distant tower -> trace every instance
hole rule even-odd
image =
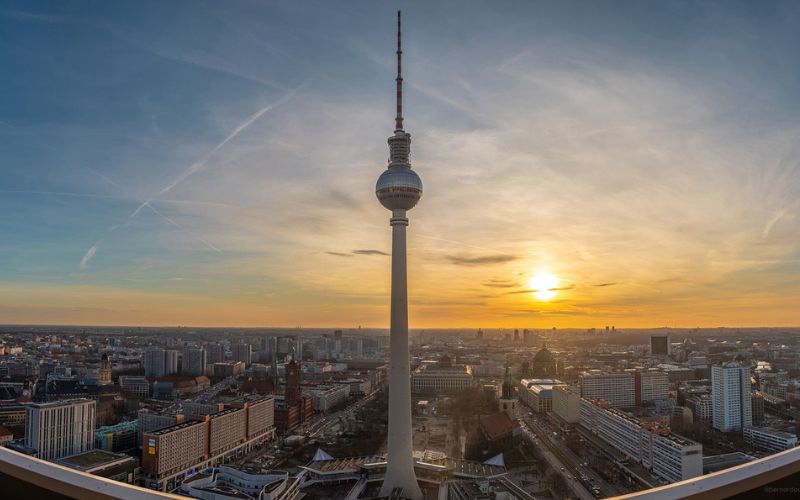
[[[508,365],[506,365],[504,380],[502,387],[501,397],[499,401],[500,405],[500,410],[506,413],[512,420],[516,418],[517,399],[515,393],[513,381]]]
[[[390,154],[388,168],[380,176],[376,185],[376,195],[383,206],[393,212],[390,221],[392,229],[392,251],[390,337],[389,410],[387,468],[380,496],[389,497],[399,493],[401,497],[417,500],[422,499],[422,493],[415,475],[412,442],[411,400],[408,321],[406,244],[407,211],[414,207],[422,196],[422,183],[418,175],[412,170],[409,161],[411,136],[404,131],[402,109],[401,36],[401,14],[398,10],[396,98],[397,102],[394,135],[388,139]]]
[[[285,401],[291,405],[293,405],[299,402],[301,398],[300,377],[300,364],[295,360],[293,359],[285,365],[285,388],[284,397]]]
[[[108,385],[112,384],[112,363],[107,354],[103,354],[101,360],[101,367],[99,371],[99,383],[102,385]]]

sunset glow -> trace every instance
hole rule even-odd
[[[375,179],[386,167],[386,129],[394,126],[395,96],[394,35],[394,8],[379,1],[345,7],[340,3],[281,2],[261,7],[246,2],[220,10],[171,3],[135,14],[79,4],[49,8],[25,2],[0,14],[6,104],[0,117],[0,315],[5,323],[234,326],[387,327],[391,244],[388,213],[375,203]],[[543,10],[538,2],[519,2],[515,9],[497,9],[487,3],[465,9],[427,1],[408,9],[406,124],[414,132],[411,160],[426,189],[408,230],[409,317],[412,328],[447,327],[756,326],[800,324],[800,151],[797,147],[800,118],[795,17],[778,15],[766,30],[746,9],[709,5],[703,16],[677,16],[675,4],[654,2],[640,12],[611,4],[580,17],[557,1]],[[653,18],[664,24],[651,36],[643,36]]]
[[[530,278],[529,283],[529,287],[532,291],[533,296],[540,300],[545,301],[549,300],[556,296],[559,281],[557,277],[547,272],[541,272]]]

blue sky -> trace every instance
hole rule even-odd
[[[406,128],[413,134],[412,159],[426,186],[425,197],[411,215],[410,238],[412,323],[421,326],[531,326],[800,324],[800,127],[799,4],[792,2],[3,2],[0,14],[0,322],[42,323],[384,326],[388,317],[388,214],[375,202],[373,188],[387,156],[385,139],[392,132],[394,9],[403,8]],[[545,305],[524,294],[528,277],[543,270],[557,275],[565,290]]]

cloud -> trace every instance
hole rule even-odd
[[[445,257],[453,264],[463,266],[475,266],[495,264],[510,262],[515,260],[519,257],[513,255],[501,254],[496,254],[494,255],[487,255],[472,257],[460,255],[449,255]]]
[[[89,263],[95,255],[100,241],[98,241],[89,248],[85,253],[80,262],[80,268],[84,269],[87,268]]]
[[[373,255],[390,256],[390,254],[389,253],[378,250],[372,249],[361,249],[357,250],[353,250],[352,254],[363,255]]]
[[[353,255],[351,254],[338,252],[328,251],[327,250],[326,254],[339,257],[348,257],[346,258],[353,257]]]
[[[617,285],[620,283],[613,282],[609,282],[607,283],[603,283],[591,285],[594,287],[605,287]]]
[[[513,288],[519,286],[519,284],[515,282],[507,280],[490,279],[483,282],[482,285],[487,287],[498,288]]]

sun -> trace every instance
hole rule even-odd
[[[530,278],[528,285],[535,297],[540,300],[545,301],[549,300],[556,296],[559,279],[554,275],[547,272],[541,272]]]

